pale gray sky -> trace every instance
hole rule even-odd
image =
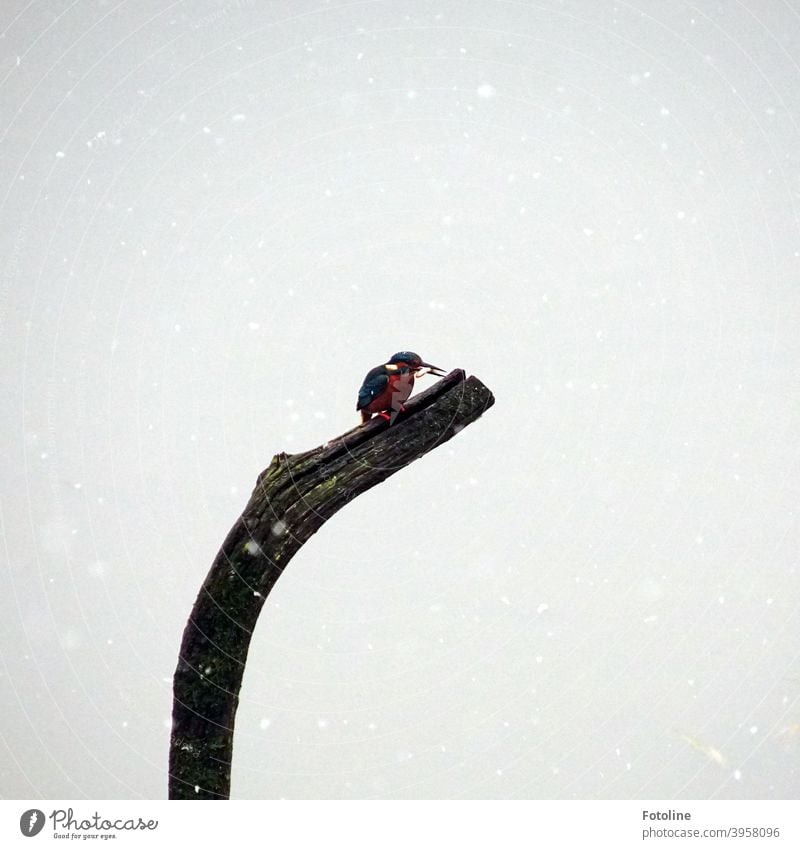
[[[399,2],[5,2],[0,17],[0,168],[2,523],[0,796],[31,798],[164,797],[173,669],[186,617],[215,553],[272,454],[310,448],[356,424],[355,395],[365,372],[401,348],[481,377],[498,401],[479,423],[340,512],[296,557],[265,606],[251,649],[238,716],[232,791],[235,797],[742,798],[795,797],[800,786],[798,307],[800,151],[800,18],[788,3],[403,0]]]

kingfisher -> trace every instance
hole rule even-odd
[[[405,411],[404,403],[412,392],[415,378],[428,373],[438,376],[444,376],[445,372],[440,368],[424,362],[418,354],[410,351],[401,351],[393,355],[387,363],[375,367],[368,372],[359,391],[356,410],[361,412],[362,423],[369,421],[374,413],[390,421],[399,413]]]

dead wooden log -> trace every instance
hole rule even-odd
[[[175,799],[223,799],[229,797],[235,714],[251,636],[267,595],[294,554],[334,513],[348,502],[444,442],[480,416],[495,401],[491,392],[478,380],[457,369],[406,403],[406,411],[390,423],[377,417],[315,449],[295,455],[279,453],[260,476],[246,508],[229,533],[200,590],[184,632],[175,677],[169,765],[169,797]]]

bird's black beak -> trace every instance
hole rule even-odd
[[[428,369],[431,374],[441,377],[446,375],[446,372],[442,369],[436,366],[423,362],[420,367]]]

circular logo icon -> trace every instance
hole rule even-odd
[[[38,835],[44,826],[45,822],[45,815],[40,809],[29,809],[22,814],[20,818],[20,829],[23,835],[30,837]]]

